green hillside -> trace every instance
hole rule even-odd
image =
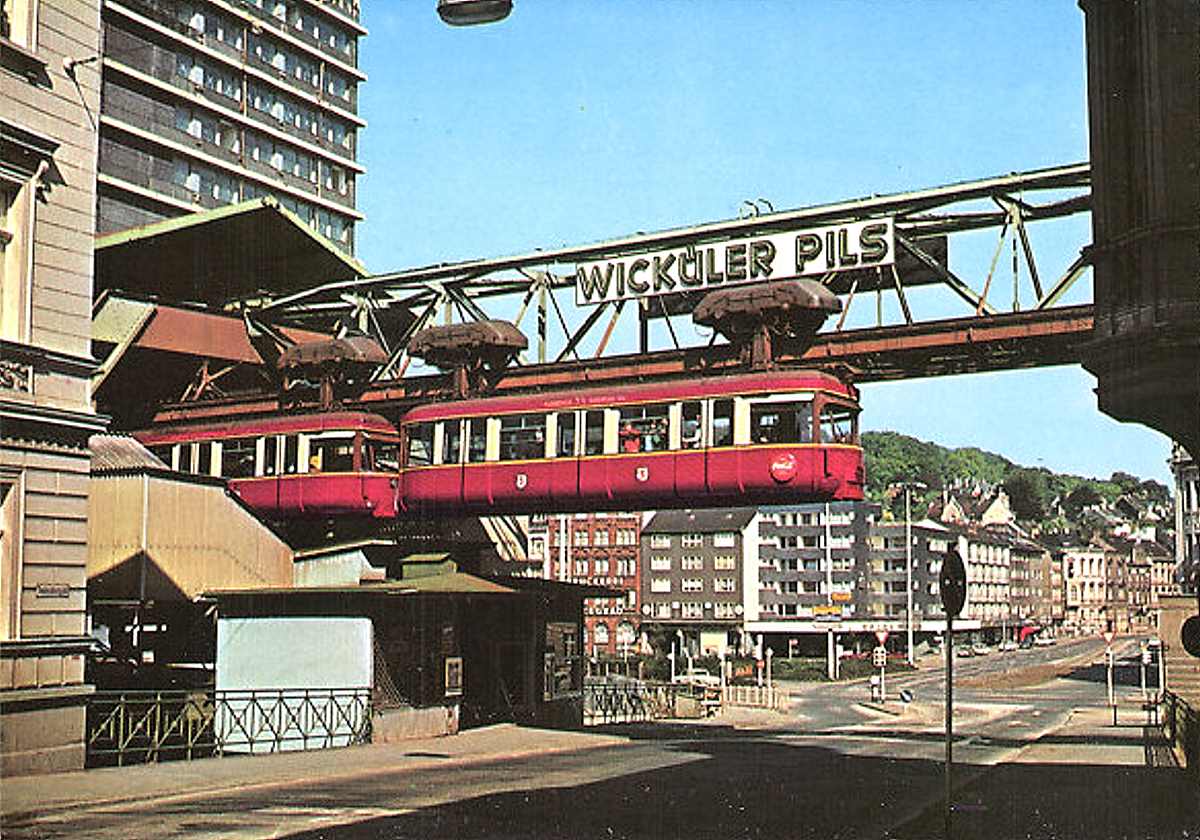
[[[862,434],[868,477],[867,498],[884,503],[886,490],[890,485],[903,481],[919,481],[929,488],[917,495],[924,511],[924,504],[940,495],[944,488],[959,486],[1004,487],[1019,520],[1040,522],[1050,517],[1054,500],[1059,499],[1068,517],[1101,500],[1113,501],[1124,493],[1165,504],[1170,498],[1167,487],[1153,480],[1144,481],[1126,473],[1118,472],[1105,479],[1057,473],[1043,467],[1033,468],[1016,464],[1002,456],[972,447],[953,449],[898,433],[883,431]]]

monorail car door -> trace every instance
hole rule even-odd
[[[705,431],[706,423],[704,400],[690,400],[671,405],[671,447],[674,452],[674,495],[680,499],[694,499],[705,493],[707,488],[707,459],[705,455]]]

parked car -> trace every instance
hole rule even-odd
[[[1003,652],[1014,651],[1018,650],[1019,647],[1017,642],[1012,640],[1006,640],[999,645],[998,649]]]
[[[710,674],[706,669],[692,668],[682,673],[676,674],[673,681],[677,684],[700,686],[708,688],[719,688],[721,683],[720,677]]]
[[[1033,645],[1041,647],[1048,646],[1052,646],[1056,644],[1056,639],[1051,636],[1044,636],[1038,635],[1035,640]]]
[[[956,655],[961,658],[974,657],[976,654],[971,646],[964,646],[956,648]]]
[[[981,656],[989,654],[991,652],[991,648],[981,643],[974,643],[971,648],[974,654],[974,655]]]

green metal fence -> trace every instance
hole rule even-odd
[[[1200,776],[1200,713],[1186,701],[1168,690],[1164,693],[1162,707],[1162,728],[1169,742],[1175,745],[1183,752],[1185,767],[1195,775]]]
[[[225,755],[319,749],[364,743],[370,740],[371,690],[364,688],[341,689],[283,689],[252,691],[189,690],[97,692],[89,698],[87,718],[87,766],[103,766],[191,759]]]

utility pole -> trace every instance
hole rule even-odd
[[[905,496],[905,547],[906,569],[906,624],[907,662],[911,665],[915,665],[914,644],[914,613],[912,571],[912,539],[911,494],[913,490],[924,490],[928,486],[923,483],[915,481],[907,481],[892,485],[892,488],[903,489]]]

